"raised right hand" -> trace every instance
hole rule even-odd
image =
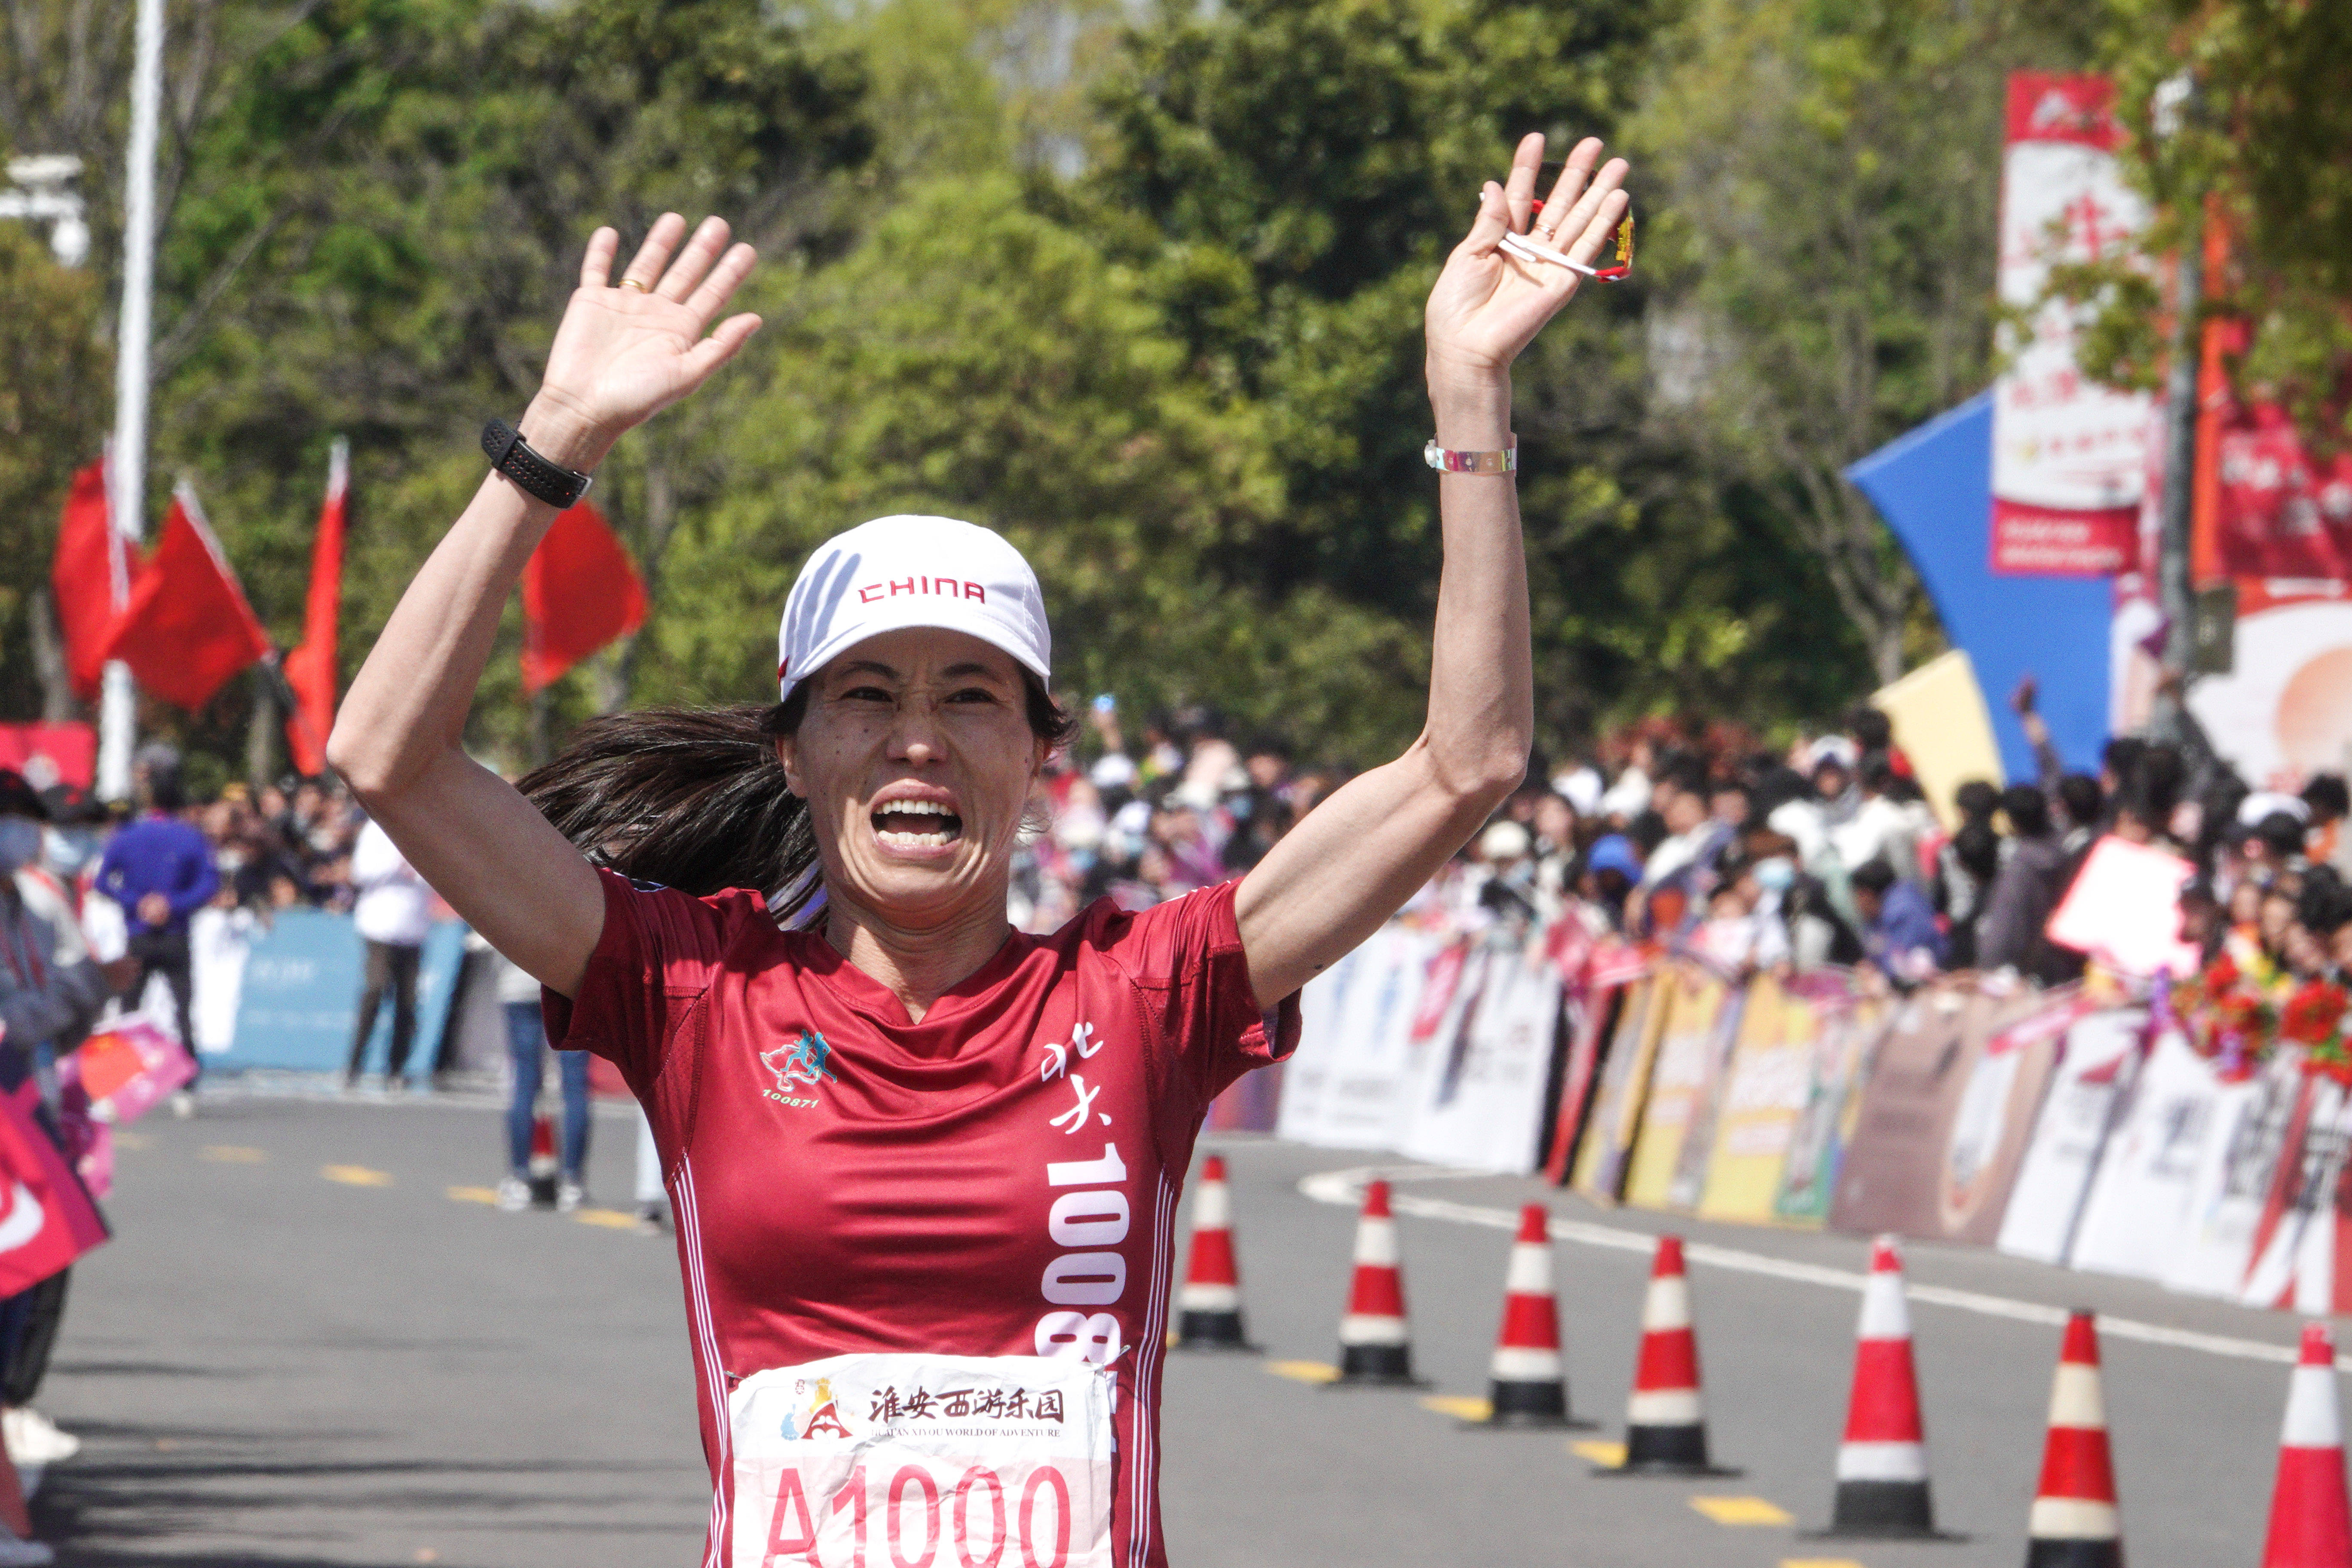
[[[715,216],[705,220],[673,262],[671,256],[687,229],[683,216],[671,212],[659,217],[618,285],[609,281],[619,237],[612,227],[599,227],[589,240],[581,275],[551,347],[541,389],[522,423],[523,433],[534,448],[566,467],[592,470],[623,433],[690,393],[737,351],[761,324],[757,314],[737,314],[703,335],[750,271],[757,256],[746,243],[729,247],[730,226]]]

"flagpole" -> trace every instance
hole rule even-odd
[[[143,496],[146,470],[155,216],[154,167],[159,129],[164,18],[162,0],[138,0],[131,111],[126,176],[122,301],[119,317],[116,423],[109,471],[110,522],[128,542],[143,540]],[[127,665],[110,660],[103,674],[97,784],[100,798],[118,801],[130,795],[136,734],[136,692]],[[117,605],[128,587],[117,583]]]

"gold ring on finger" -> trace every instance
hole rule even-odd
[[[646,291],[646,285],[640,280],[631,278],[625,278],[619,284],[620,289],[632,289],[642,293]]]

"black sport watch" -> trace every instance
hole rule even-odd
[[[485,425],[480,442],[495,470],[535,498],[562,510],[580,501],[593,485],[593,475],[578,473],[552,462],[529,447],[517,428],[495,417]]]

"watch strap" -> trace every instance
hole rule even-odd
[[[1516,440],[1513,436],[1511,446],[1498,451],[1460,451],[1444,448],[1433,437],[1424,447],[1423,458],[1429,467],[1443,472],[1496,475],[1516,473],[1517,468]]]
[[[481,444],[494,470],[536,499],[562,510],[577,503],[593,486],[593,475],[579,473],[556,464],[530,447],[515,426],[494,417],[483,426]]]

